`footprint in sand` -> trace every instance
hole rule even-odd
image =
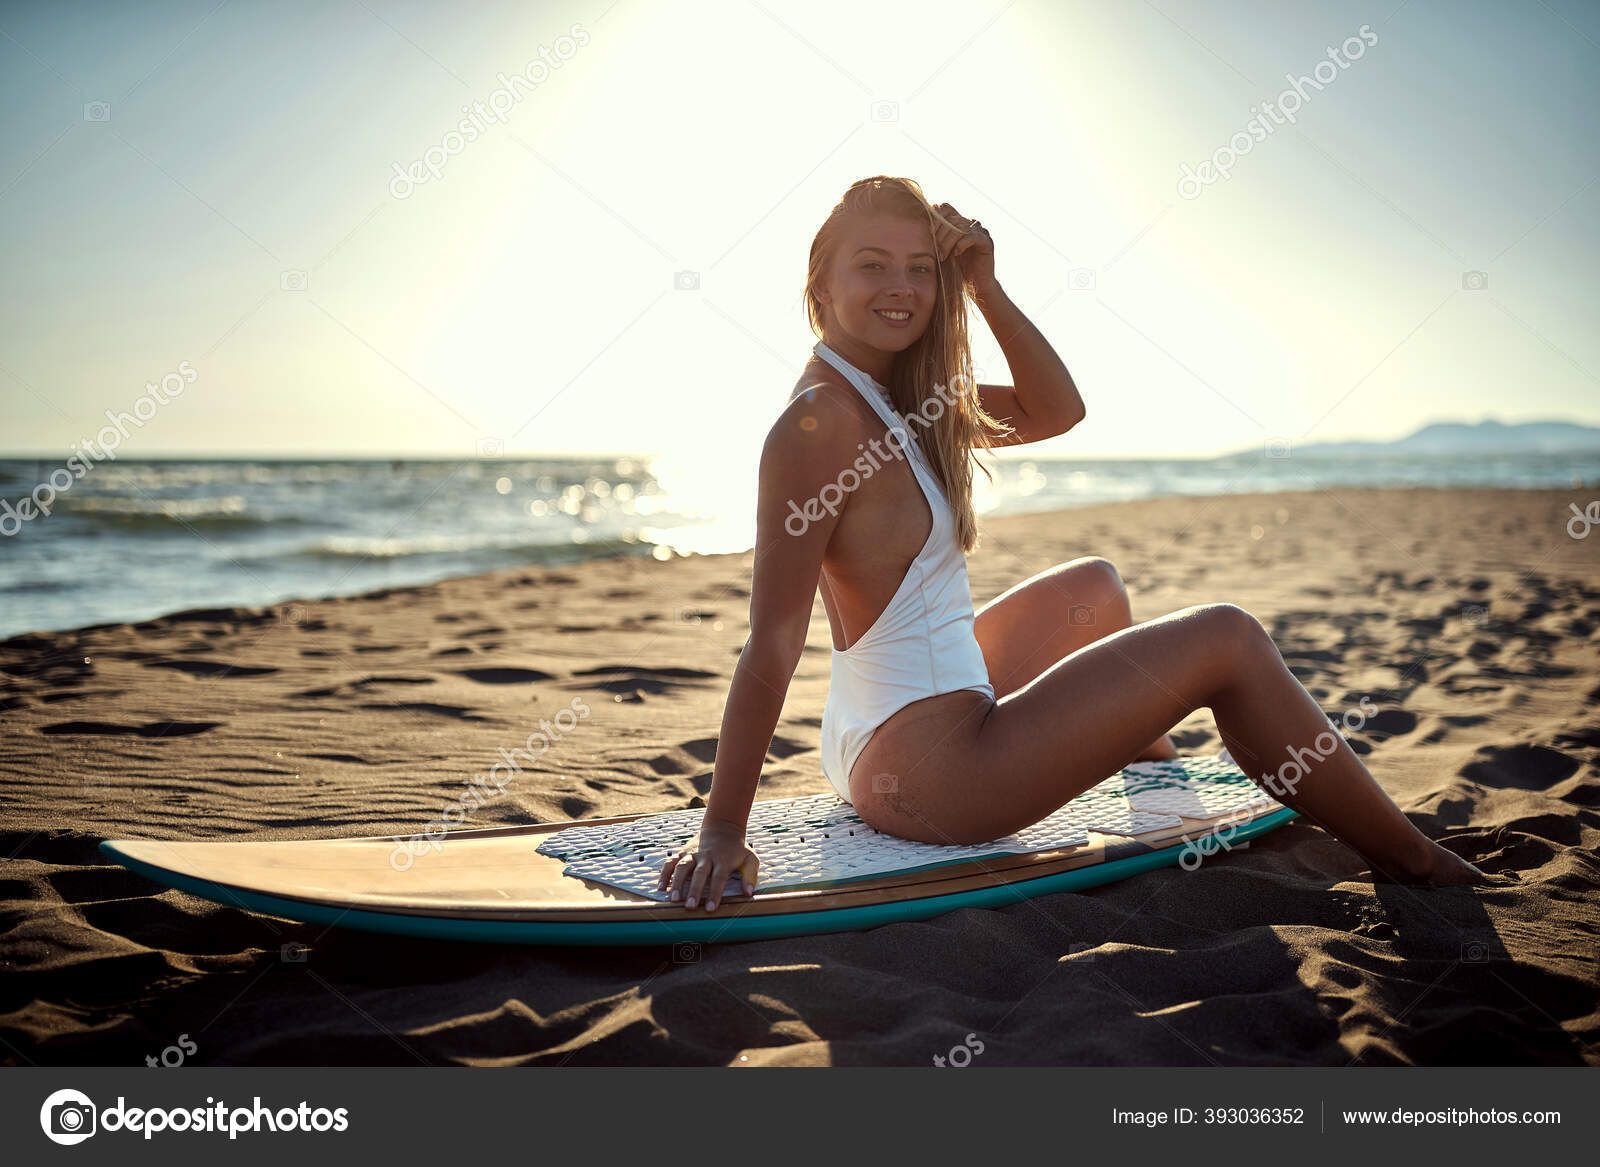
[[[1440,715],[1428,718],[1419,723],[1426,731],[1418,740],[1417,745],[1433,745],[1447,740],[1451,737],[1453,729],[1472,727],[1486,722],[1490,719],[1484,715]]]
[[[1384,709],[1366,718],[1361,727],[1361,733],[1381,743],[1392,737],[1412,732],[1419,722],[1416,715],[1408,711],[1400,709]]]
[[[248,666],[212,660],[185,660],[157,659],[145,662],[144,667],[172,669],[192,676],[213,677],[246,677],[268,675],[278,672],[277,668],[261,666]]]
[[[1600,726],[1588,726],[1558,735],[1555,740],[1558,745],[1600,749]]]
[[[380,703],[363,703],[360,708],[384,711],[417,712],[463,721],[486,722],[494,720],[480,715],[465,707],[426,702],[392,703]]]
[[[524,684],[555,679],[553,675],[536,670],[521,668],[501,667],[499,668],[477,668],[456,670],[458,674],[478,683],[495,685]]]
[[[586,689],[600,689],[630,701],[641,701],[645,695],[662,695],[683,687],[704,688],[690,683],[715,678],[718,674],[703,670],[680,667],[670,667],[651,669],[628,666],[601,666],[573,673],[579,677],[607,676],[607,679],[571,687]]]
[[[337,696],[349,696],[363,693],[370,689],[393,685],[413,686],[435,684],[437,679],[429,676],[414,676],[402,675],[380,676],[375,675],[351,682],[325,687],[294,692],[288,695],[295,698],[308,698],[313,699]]]
[[[1486,746],[1479,749],[1480,758],[1461,767],[1460,775],[1486,786],[1551,792],[1551,787],[1574,774],[1581,767],[1578,760],[1557,750],[1537,745],[1518,745],[1509,747]]]
[[[137,736],[148,738],[190,736],[206,732],[226,723],[169,721],[148,723],[144,725],[128,725],[91,721],[70,721],[40,727],[40,732],[52,735],[106,735]]]
[[[700,766],[712,764],[715,759],[717,738],[701,738],[682,743],[671,751],[644,760],[658,775],[674,775],[692,772]],[[681,755],[687,755],[688,761]]]
[[[694,783],[704,793],[709,790],[710,772],[704,771],[702,767],[714,765],[718,742],[717,738],[701,738],[682,743],[673,750],[642,760],[657,774],[664,776],[695,774]],[[779,735],[774,735],[767,752],[768,761],[780,761],[816,748],[811,745]],[[701,788],[701,778],[705,778],[705,787]]]
[[[593,801],[577,795],[567,795],[558,801],[562,812],[569,819],[579,819],[589,815],[599,808],[599,804]]]

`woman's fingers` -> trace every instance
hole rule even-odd
[[[711,862],[698,864],[694,873],[690,880],[685,907],[694,909],[701,900],[703,890],[706,886],[709,878],[715,870]]]
[[[682,899],[685,882],[692,874],[696,861],[696,856],[690,852],[675,857],[672,861],[676,866],[672,877],[672,889],[670,895],[671,900]]]
[[[968,220],[949,203],[940,203],[936,209],[939,218],[944,221],[937,223],[936,241],[936,249],[942,261],[959,254],[970,246],[973,238],[965,224]]]
[[[714,911],[720,899],[726,892],[726,886],[730,873],[726,867],[713,867],[709,878],[704,889],[704,905],[706,911]]]
[[[753,895],[760,859],[750,852],[744,864],[736,868],[718,863],[708,857],[703,862],[700,853],[687,851],[669,859],[663,866],[657,890],[663,890],[671,883],[670,901],[684,901],[686,908],[702,906],[708,911],[714,910],[726,895]]]
[[[941,262],[948,258],[949,252],[959,234],[950,223],[950,217],[953,213],[953,208],[947,203],[940,203],[935,208],[935,239],[936,251]]]

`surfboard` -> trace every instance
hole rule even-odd
[[[99,847],[111,860],[164,885],[222,904],[287,920],[435,939],[554,945],[624,945],[727,942],[856,930],[937,916],[962,908],[998,908],[1038,895],[1082,891],[1162,867],[1213,862],[1297,816],[1261,791],[1224,756],[1131,765],[1029,829],[986,844],[948,847],[885,836],[867,824],[836,794],[755,803],[746,840],[762,861],[754,894],[724,895],[713,914],[671,902],[654,887],[662,861],[697,830],[701,809],[417,835],[282,841],[105,840]]]

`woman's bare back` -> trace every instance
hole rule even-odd
[[[849,496],[824,555],[818,588],[829,618],[833,648],[843,652],[861,639],[891,602],[931,532],[933,520],[926,497],[903,457],[887,460]],[[961,690],[916,700],[893,715],[878,728],[853,768],[852,801],[858,781],[870,782],[879,769],[871,760],[879,753],[896,751],[897,743],[925,738],[924,724],[970,724],[993,708],[994,702],[978,691]],[[820,358],[812,357],[793,393],[821,383],[830,387],[861,421],[861,442],[885,438],[884,422],[837,371]]]

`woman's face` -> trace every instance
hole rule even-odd
[[[937,263],[931,234],[925,222],[874,214],[847,219],[826,285],[818,293],[842,332],[869,348],[898,353],[909,347],[926,331],[937,303]]]

